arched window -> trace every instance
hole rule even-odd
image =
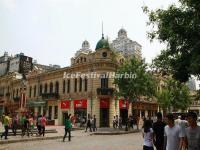
[[[63,93],[65,93],[65,86],[66,88],[65,84],[65,80],[63,80]]]
[[[59,93],[59,83],[60,82],[56,81],[55,88],[55,93]]]
[[[47,93],[47,87],[48,87],[46,82],[45,85],[44,93]]]
[[[53,83],[51,81],[50,86],[50,93],[53,93]]]

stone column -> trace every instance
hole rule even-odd
[[[128,113],[128,117],[130,115],[132,115],[132,103],[129,103]]]
[[[109,112],[109,127],[112,127],[112,122],[113,118],[115,115],[115,100],[114,99],[110,99],[110,103]]]

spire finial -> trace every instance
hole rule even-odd
[[[102,38],[104,38],[103,29],[103,20],[102,23]]]

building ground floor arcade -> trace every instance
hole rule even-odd
[[[138,117],[141,119],[145,117],[150,117],[155,115],[157,111],[158,107],[156,103],[150,102],[141,101],[133,103],[128,103],[127,101],[120,99],[121,100],[116,100],[112,98],[104,97],[100,97],[102,98],[90,99],[85,98],[81,99],[76,99],[70,100],[72,99],[58,100],[52,100],[36,102],[33,104],[28,103],[29,107],[28,110],[32,112],[36,115],[41,114],[45,114],[49,122],[49,124],[56,125],[63,125],[64,119],[67,114],[70,114],[76,118],[77,125],[79,125],[79,121],[83,118],[85,118],[90,114],[91,116],[95,115],[97,123],[97,127],[112,127],[112,125],[113,117],[117,115],[121,117],[123,122],[129,117],[127,116],[133,115]]]

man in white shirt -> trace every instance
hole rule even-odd
[[[164,150],[181,150],[182,148],[184,136],[185,136],[181,130],[181,128],[177,125],[174,124],[174,118],[173,114],[168,114],[167,117],[167,126],[165,126],[164,137]]]

